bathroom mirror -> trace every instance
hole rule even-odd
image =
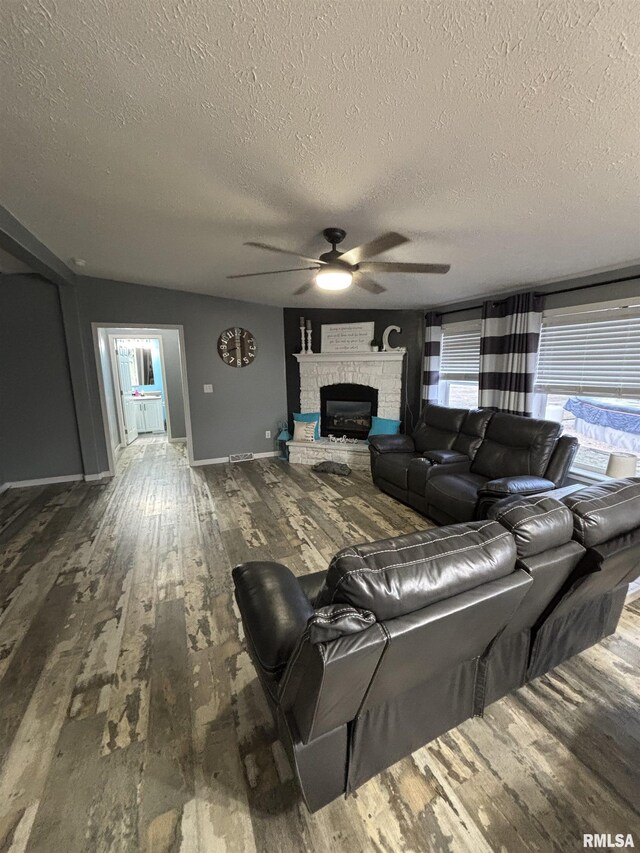
[[[135,358],[137,377],[138,381],[134,384],[143,385],[151,385],[155,384],[152,357],[151,346],[143,346],[137,345],[135,351]]]

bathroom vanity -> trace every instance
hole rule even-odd
[[[132,398],[135,404],[137,428],[138,433],[156,433],[165,431],[165,427],[163,411],[163,403],[160,395],[149,395]]]

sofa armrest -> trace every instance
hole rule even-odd
[[[500,478],[488,481],[483,486],[479,493],[482,495],[497,496],[516,495],[529,495],[553,489],[555,484],[551,481],[544,478],[527,475]]]
[[[469,457],[465,454],[461,452],[453,450],[429,450],[423,452],[422,456],[426,459],[435,464],[447,464],[465,462],[469,462]]]
[[[413,440],[410,436],[398,434],[390,435],[374,435],[369,437],[369,443],[378,453],[401,452],[405,453],[410,452],[415,452],[415,445]]]
[[[265,671],[274,674],[283,670],[301,633],[305,630],[309,618],[315,613],[299,581],[288,568],[278,563],[261,561],[242,564],[233,569],[236,599],[241,613],[246,636],[257,661]]]

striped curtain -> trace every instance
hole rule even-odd
[[[434,312],[430,312],[426,314],[423,374],[423,385],[422,398],[424,402],[437,403],[438,401],[442,334],[442,315]]]
[[[479,406],[514,414],[531,416],[533,409],[533,397],[544,303],[544,297],[530,292],[512,296],[504,300],[484,302],[483,308],[480,351]]]

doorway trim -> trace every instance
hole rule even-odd
[[[104,330],[109,341],[112,336],[119,339],[149,337],[155,337],[160,339],[160,351],[165,395],[168,437],[168,441],[179,441],[170,437],[170,419],[168,409],[168,393],[166,387],[166,373],[162,337],[153,333],[162,330],[178,331],[180,356],[180,368],[182,383],[182,394],[185,418],[187,457],[190,466],[194,465],[192,430],[188,388],[188,381],[184,337],[184,327],[180,324],[157,324],[98,322],[91,323],[102,416],[103,426],[109,469],[104,475],[112,477],[115,473],[115,458],[111,443],[111,435],[108,422],[106,392],[100,356],[99,331]],[[112,334],[111,329],[121,329],[132,330],[130,334]],[[117,399],[116,408],[120,428],[121,411]],[[109,361],[113,373],[112,356],[110,351]],[[141,333],[134,334],[134,330]],[[142,332],[149,332],[145,336]]]

